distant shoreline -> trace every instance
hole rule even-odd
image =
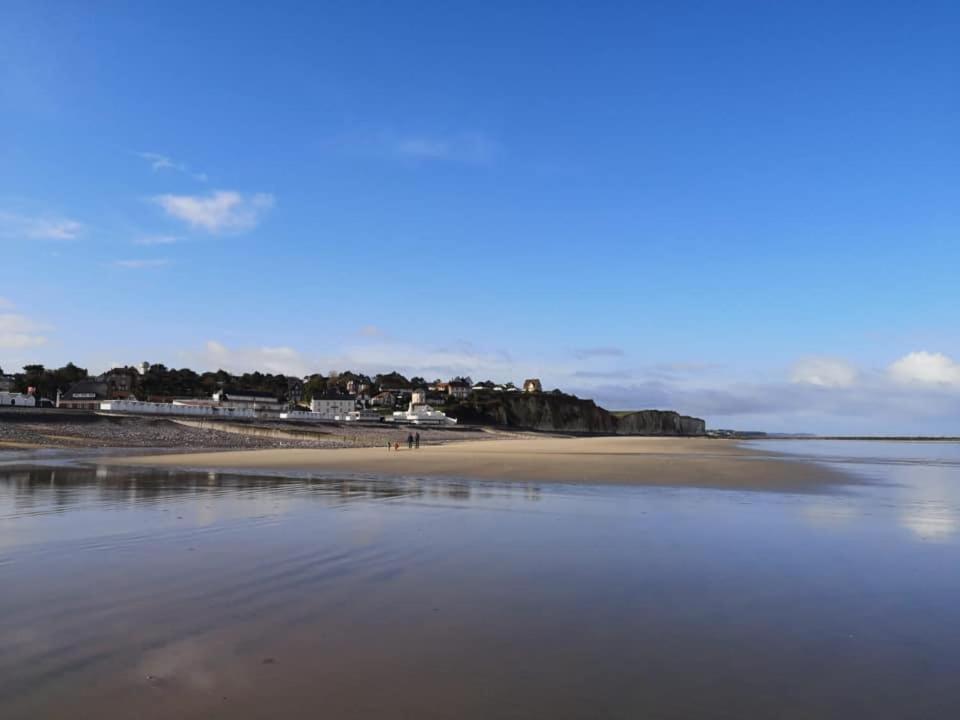
[[[853,436],[805,435],[801,436],[793,435],[767,435],[765,436],[750,436],[739,438],[732,438],[741,441],[758,441],[795,440],[799,441],[808,440],[855,441],[906,442],[960,442],[960,436]]]

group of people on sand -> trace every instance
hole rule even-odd
[[[408,434],[407,441],[408,449],[411,450],[420,448],[420,432]],[[394,441],[392,444],[388,439],[387,446],[388,451],[391,450],[391,444],[394,451],[399,451],[400,447],[400,441]]]

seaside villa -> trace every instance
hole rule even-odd
[[[354,421],[369,418],[361,417],[357,409],[357,401],[355,396],[332,393],[328,393],[321,395],[317,395],[311,400],[310,411],[292,410],[280,414],[280,419],[287,420],[332,421]]]
[[[357,404],[356,397],[352,395],[342,395],[334,393],[329,393],[322,395],[318,395],[311,400],[311,408],[310,412],[316,417],[322,419],[335,420],[341,417],[344,417],[356,409]]]

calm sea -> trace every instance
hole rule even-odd
[[[960,445],[941,443],[769,441],[749,445],[759,456],[780,453],[847,470],[857,482],[815,494],[424,480],[289,478],[83,467],[60,463],[28,467],[0,466],[0,718],[573,718],[948,718],[960,709]]]

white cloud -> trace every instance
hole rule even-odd
[[[208,178],[206,174],[201,172],[193,172],[186,164],[173,161],[170,157],[159,153],[151,152],[137,152],[138,156],[150,163],[151,167],[154,172],[165,170],[172,170],[186,174],[201,182],[206,182]]]
[[[540,376],[534,368],[516,363],[505,353],[483,352],[467,344],[432,349],[413,344],[395,343],[375,335],[366,337],[355,346],[346,346],[330,354],[308,356],[288,346],[273,347],[269,346],[230,348],[215,340],[208,341],[202,351],[184,353],[185,359],[199,368],[212,369],[222,368],[232,372],[243,372],[259,370],[300,376],[315,372],[326,372],[331,369],[360,371],[371,374],[396,370],[409,376],[418,375],[447,378],[465,374],[497,380],[520,382],[526,377]]]
[[[809,357],[801,360],[794,366],[791,375],[791,382],[826,387],[849,387],[857,381],[858,375],[857,369],[846,361],[838,358],[824,357]]]
[[[35,217],[0,211],[0,237],[15,239],[73,240],[80,235],[84,227],[80,222],[69,218],[42,216]]]
[[[161,267],[169,265],[170,261],[167,259],[130,259],[126,260],[117,260],[112,263],[115,267],[127,269],[143,269]]]
[[[165,194],[154,197],[153,201],[163,208],[167,214],[185,222],[194,227],[203,229],[211,233],[235,233],[251,230],[257,225],[262,217],[275,204],[272,194],[260,193],[245,196],[238,192],[220,190],[206,196]]]
[[[21,349],[45,344],[48,340],[42,333],[50,328],[28,318],[24,315],[7,312],[0,312],[0,348],[7,349]],[[9,301],[0,297],[0,309],[12,309],[14,304]]]
[[[917,351],[910,353],[891,364],[888,369],[889,376],[896,382],[908,384],[912,383],[960,387],[960,364],[948,356],[942,353],[932,353],[925,351]]]
[[[718,377],[711,364],[691,362],[663,364],[619,371],[583,370],[573,361],[547,365],[533,358],[516,358],[505,352],[463,343],[439,346],[378,336],[373,327],[364,332],[352,333],[324,354],[305,353],[288,346],[229,347],[213,340],[200,350],[183,354],[187,365],[197,370],[214,370],[220,367],[232,372],[264,371],[300,376],[315,372],[350,369],[373,375],[395,369],[408,377],[418,375],[431,379],[468,375],[476,379],[520,382],[527,377],[540,377],[547,387],[558,387],[611,410],[670,409],[707,419],[708,426],[788,432],[820,432],[844,434],[888,433],[910,435],[960,435],[960,385],[947,392],[937,384],[899,384],[883,373],[858,371],[844,361],[808,358],[797,365],[804,369],[793,380],[765,381],[727,374]],[[682,366],[683,373],[662,373],[656,368]]]
[[[239,374],[256,371],[285,375],[302,376],[311,371],[310,365],[300,353],[289,347],[273,347],[265,346],[249,348],[229,348],[217,341],[209,340],[200,353],[188,353],[190,359],[205,368],[213,370],[220,369]]]
[[[137,238],[132,242],[136,245],[144,246],[167,245],[179,242],[180,238],[176,236],[168,235],[151,235]]]

